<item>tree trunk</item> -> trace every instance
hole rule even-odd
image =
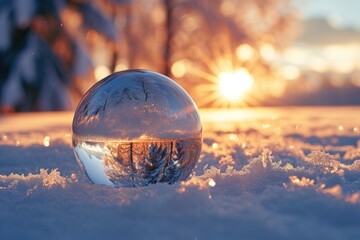
[[[173,16],[174,4],[174,0],[164,0],[164,4],[166,15],[165,29],[166,33],[166,38],[164,46],[164,68],[163,72],[166,76],[171,77],[171,49],[173,33]]]

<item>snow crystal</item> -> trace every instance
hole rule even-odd
[[[7,187],[3,187],[3,189],[15,187],[20,181],[24,182],[30,185],[39,184],[38,182],[40,182],[41,183],[43,187],[48,188],[58,185],[64,188],[66,187],[66,180],[65,178],[61,176],[60,172],[56,169],[51,170],[49,174],[47,169],[40,169],[39,174],[35,174],[29,173],[29,174],[25,176],[24,174],[16,174],[12,173],[8,175],[0,175],[0,182],[4,183],[9,185]]]

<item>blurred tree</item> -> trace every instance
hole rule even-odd
[[[245,68],[257,81],[252,94],[246,101],[251,105],[256,105],[258,98],[266,98],[266,95],[275,95],[284,90],[285,84],[277,84],[277,70],[272,63],[274,52],[285,47],[295,34],[297,27],[297,17],[290,0],[218,0],[214,1],[198,0],[132,0],[130,5],[130,0],[18,0],[12,1],[0,0],[0,111],[58,110],[71,108],[89,86],[111,72],[132,68],[149,69],[160,72],[172,77],[183,86],[200,106],[218,106],[218,78],[224,72]],[[95,65],[94,72],[91,64]]]
[[[117,22],[120,27],[120,34],[122,33],[123,38],[118,43],[117,50],[120,52],[117,64],[116,70],[121,70],[130,68],[149,69],[164,73],[164,43],[167,30],[164,25],[166,17],[162,0],[133,0],[131,4],[124,11],[125,19],[120,17]]]
[[[173,0],[171,15],[174,32],[171,35],[171,56],[167,64],[171,66],[171,73],[189,92],[200,106],[224,106],[228,105],[219,94],[219,76],[225,72],[232,72],[242,68],[247,70],[255,80],[254,90],[241,102],[236,102],[237,106],[244,104],[249,105],[256,105],[259,100],[267,95],[276,94],[284,84],[278,84],[277,71],[272,62],[275,52],[285,48],[296,34],[298,27],[298,20],[296,12],[289,0],[229,0],[207,1]],[[213,95],[213,100],[209,97]]]
[[[129,49],[128,54],[120,54],[119,60],[120,66],[131,68],[146,68],[156,70],[172,77],[183,86],[200,106],[214,106],[218,104],[207,97],[214,91],[217,77],[223,72],[244,68],[256,79],[256,98],[265,97],[269,94],[278,94],[284,88],[284,84],[279,84],[274,80],[278,79],[277,70],[272,63],[275,52],[285,48],[297,33],[298,25],[298,18],[295,10],[290,0],[218,0],[214,1],[198,0],[147,0],[134,0],[128,12],[130,21],[125,24],[129,30],[125,35],[127,40],[126,47],[120,47],[124,53]],[[257,99],[251,99],[248,104],[256,105]]]
[[[164,0],[165,11],[166,13],[166,18],[165,27],[167,31],[166,30],[166,35],[164,47],[164,74],[168,76],[171,76],[171,55],[172,51],[171,47],[172,47],[173,36],[175,31],[174,30],[174,20],[175,22],[174,15],[174,9],[175,5],[173,0]]]
[[[12,111],[49,110],[58,110],[69,109],[72,105],[70,95],[83,95],[81,84],[75,84],[81,78],[91,79],[92,64],[90,57],[91,40],[89,36],[94,32],[112,42],[117,40],[118,34],[113,21],[105,6],[128,2],[124,0],[91,1],[77,0],[56,0],[52,1],[42,0],[0,0],[0,112]],[[85,85],[92,84],[87,81]]]

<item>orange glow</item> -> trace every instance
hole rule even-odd
[[[298,78],[301,74],[300,70],[296,67],[291,65],[290,65],[283,67],[280,71],[281,75],[286,79],[289,80],[294,80]]]
[[[125,62],[120,62],[116,64],[115,68],[115,72],[127,70],[129,69],[128,64]]]
[[[188,15],[184,18],[183,22],[183,26],[184,30],[189,31],[187,32],[191,32],[195,30],[199,27],[199,20],[196,16]]]
[[[276,52],[273,46],[269,44],[265,43],[267,44],[263,44],[260,49],[260,54],[262,58],[268,61],[270,61],[274,59],[276,55]]]
[[[212,70],[213,73],[209,73],[193,67],[187,68],[187,72],[208,81],[204,84],[199,84],[196,88],[203,97],[198,102],[198,106],[205,106],[210,103],[213,107],[232,107],[247,106],[251,102],[257,101],[253,97],[251,91],[254,87],[255,84],[252,73],[251,75],[248,70],[244,68],[236,68],[231,61],[224,61],[218,60],[216,64],[212,63],[208,65]],[[227,62],[231,66],[225,66]]]
[[[238,59],[246,61],[250,60],[253,56],[254,54],[254,50],[250,45],[246,44],[241,44],[236,50],[236,55],[238,58]]]
[[[110,74],[111,73],[109,68],[103,65],[102,65],[95,67],[95,77],[97,81],[99,81]]]
[[[223,72],[219,74],[219,90],[221,95],[226,99],[232,101],[237,101],[241,99],[244,95],[244,93],[245,93],[251,89],[254,83],[253,77],[249,73],[247,70],[243,68],[233,72]]]
[[[175,62],[171,67],[171,71],[174,76],[178,78],[183,77],[186,73],[186,65],[183,60],[182,60]]]

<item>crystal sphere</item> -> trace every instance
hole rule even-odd
[[[144,186],[161,182],[173,183],[179,180],[185,180],[191,173],[200,155],[202,143],[202,128],[197,107],[186,91],[171,79],[161,74],[145,70],[128,70],[112,74],[95,84],[84,96],[77,107],[72,124],[74,151],[79,165],[93,183],[107,185],[115,187],[129,187]]]

